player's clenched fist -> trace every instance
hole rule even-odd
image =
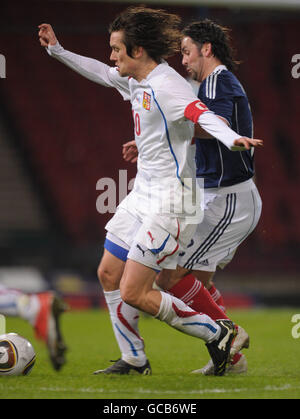
[[[49,45],[54,45],[57,43],[57,39],[51,25],[45,23],[38,26],[39,30],[39,33],[38,33],[41,46],[46,47]]]

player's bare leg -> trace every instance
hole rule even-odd
[[[151,368],[144,351],[144,342],[142,337],[140,336],[138,327],[139,311],[135,308],[127,304],[121,299],[120,290],[120,281],[124,270],[125,262],[115,256],[104,248],[104,253],[97,272],[100,283],[101,283],[108,308],[115,336],[122,355],[120,359],[116,360],[114,364],[105,369],[97,370],[96,374],[102,373],[107,374],[128,374],[133,372],[137,372],[143,374],[147,374],[151,373]]]
[[[118,290],[120,285],[120,281],[124,270],[125,262],[115,256],[105,249],[97,271],[98,277],[104,291],[107,292]]]
[[[50,291],[36,294],[26,294],[21,291],[4,287],[0,285],[0,313],[9,316],[17,316],[29,322],[34,328],[36,338],[44,341],[47,347],[51,363],[54,369],[59,371],[66,362],[65,353],[67,348],[65,344],[60,325],[60,316],[67,309],[67,305],[63,301],[56,293]]]
[[[60,316],[67,310],[67,306],[61,298],[54,292],[44,292],[37,295],[40,304],[40,308],[33,324],[35,331],[36,337],[46,342],[51,362],[54,369],[58,371],[61,369],[66,362],[65,355],[67,348],[64,341],[60,326]]]
[[[216,322],[206,315],[197,312],[193,310],[179,299],[167,293],[153,289],[153,284],[157,275],[152,269],[132,260],[128,259],[120,285],[122,299],[129,304],[151,315],[184,333],[204,340],[214,363],[214,375],[223,375],[229,356],[230,348],[235,332],[232,322],[225,320]]]

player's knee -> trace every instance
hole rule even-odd
[[[122,284],[120,288],[121,296],[122,300],[126,303],[134,307],[138,307],[139,303],[138,302],[138,297],[134,291],[134,290],[131,289],[125,286],[122,286]]]
[[[203,285],[209,290],[214,284],[212,279],[211,279],[205,284]]]
[[[185,269],[178,266],[176,270],[163,269],[157,276],[156,279],[156,283],[161,289],[165,290],[169,290],[179,282],[188,271],[188,270]]]
[[[120,291],[122,300],[126,303],[134,307],[139,308],[141,303],[141,294],[136,290],[134,286],[131,286],[127,281],[123,281],[123,277],[122,280],[120,284]]]
[[[110,269],[100,264],[98,267],[97,271],[97,275],[100,282],[100,283],[105,291],[111,291],[115,290],[119,288],[119,284],[120,278],[117,278],[110,270]]]
[[[201,281],[202,283],[206,289],[210,289],[212,285],[212,281],[210,279],[205,278],[201,279]]]
[[[102,268],[101,263],[98,267],[97,272],[97,276],[99,281],[102,286],[106,285],[107,281],[108,283],[109,274],[107,270],[103,267]]]
[[[200,271],[193,271],[193,275],[200,281],[202,282],[206,289],[210,289],[210,288],[213,284],[213,280],[214,272]]]

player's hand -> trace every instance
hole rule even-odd
[[[122,145],[122,151],[123,159],[128,162],[135,163],[137,162],[138,158],[138,152],[136,144],[137,143],[133,140],[126,143]]]
[[[46,47],[48,47],[48,45],[55,45],[58,41],[53,30],[51,25],[46,23],[44,23],[38,26],[39,30],[39,33],[38,33],[41,46]]]
[[[254,139],[246,137],[242,137],[234,141],[234,146],[238,147],[242,147],[248,150],[252,147],[256,147],[263,146],[263,140],[258,139]]]

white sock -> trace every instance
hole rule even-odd
[[[113,328],[116,339],[122,355],[122,359],[132,365],[137,366],[143,366],[146,362],[147,358],[144,351],[144,342],[139,333],[138,327],[139,311],[135,308],[122,301],[120,294],[120,290],[114,290],[116,291],[104,292],[105,299],[108,307]]]
[[[210,317],[205,314],[198,313],[193,310],[182,301],[175,297],[162,291],[161,291],[162,299],[159,311],[156,317],[160,320],[165,322],[171,326],[189,335],[203,339],[205,342],[209,343],[216,339],[220,336],[221,329]]]
[[[20,317],[26,320],[33,326],[34,326],[36,318],[37,315],[40,309],[40,301],[37,295],[28,295],[24,294],[19,297],[17,302],[19,314]]]
[[[12,316],[16,317],[20,317],[28,321],[33,325],[35,318],[40,307],[38,297],[34,295],[29,295],[25,294],[20,291],[8,288],[1,285],[0,290],[0,313],[8,317]]]

